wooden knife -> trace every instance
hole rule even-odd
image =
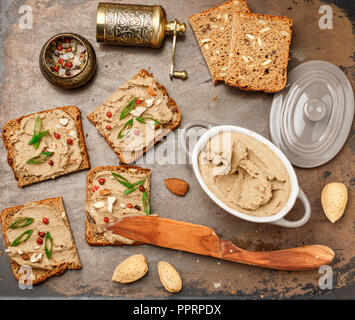
[[[323,265],[329,264],[334,259],[334,254],[333,250],[326,246],[320,245],[311,245],[281,250],[261,252],[257,252],[245,250],[238,247],[228,240],[220,238],[217,236],[213,229],[200,225],[165,218],[149,216],[137,216],[133,217],[126,217],[108,224],[107,229],[124,237],[140,242],[157,246],[199,254],[255,266],[273,269],[298,271],[316,269]]]

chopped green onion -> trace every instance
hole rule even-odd
[[[33,230],[31,229],[29,230],[28,230],[24,232],[19,236],[11,243],[11,247],[13,247],[17,246],[22,243],[29,239],[31,236],[33,232]],[[26,235],[26,236],[23,240],[22,238]]]
[[[51,258],[53,247],[53,240],[49,232],[46,232],[45,239],[44,238],[45,248],[45,253],[48,259],[52,259]],[[48,249],[47,244],[47,243],[48,239],[51,245],[50,249]]]
[[[35,121],[34,131],[32,139],[30,140],[28,144],[31,145],[33,144],[34,148],[37,149],[39,148],[41,138],[50,132],[47,130],[43,132],[41,132],[42,123],[40,118],[38,115]]]
[[[126,191],[125,189],[123,193],[125,195],[127,195],[135,191],[142,185],[145,183],[145,180],[141,180],[136,182],[132,184],[131,183],[131,187],[127,187]]]
[[[144,212],[145,212],[147,216],[150,215],[150,204],[147,192],[145,190],[143,193],[142,199]]]
[[[34,135],[38,135],[40,133],[42,124],[41,120],[39,116],[37,116],[35,122],[34,131]]]
[[[55,153],[53,152],[43,152],[38,155],[29,159],[27,162],[29,164],[38,164],[42,163],[47,159]]]
[[[146,120],[150,120],[154,122],[154,124],[159,125],[161,125],[161,123],[157,120],[151,117],[137,117],[136,120],[141,123],[145,124],[146,122]]]
[[[119,139],[123,138],[126,134],[124,135],[122,134],[124,130],[126,127],[131,128],[133,124],[133,118],[129,120],[123,125],[123,126],[119,132],[117,138]]]
[[[131,188],[133,187],[132,185],[127,179],[120,175],[116,173],[112,172],[111,173],[112,175],[116,180],[127,188]],[[119,179],[124,179],[122,180]]]
[[[15,229],[27,226],[34,222],[34,218],[31,218],[25,217],[23,218],[22,218],[16,221],[12,224],[10,226],[11,229]]]
[[[145,179],[143,180],[141,180],[136,182],[132,184],[131,183],[131,187],[126,189],[127,190],[124,190],[123,194],[126,195],[127,195],[135,191],[142,185],[145,183]]]
[[[144,184],[146,180],[144,179],[139,181],[138,181],[132,184],[132,187],[138,186],[139,187]]]
[[[127,195],[137,190],[139,187],[134,187],[136,188],[127,188],[125,191],[124,189],[123,195]]]
[[[126,178],[119,174],[114,172],[111,172],[112,176],[117,179],[118,178],[124,181],[129,182]]]
[[[124,119],[132,110],[136,103],[137,98],[135,96],[125,107],[122,111],[120,116],[120,120]]]

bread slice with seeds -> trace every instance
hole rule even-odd
[[[108,223],[123,217],[146,215],[150,214],[149,196],[150,192],[150,169],[143,168],[133,165],[124,165],[120,166],[104,166],[93,168],[87,173],[86,202],[85,237],[88,244],[106,246],[111,245],[115,246],[128,245],[134,245],[139,243],[110,232],[105,227]],[[139,185],[144,179],[144,182],[135,191],[125,195],[123,193],[127,188],[127,183]],[[146,192],[148,202],[143,205],[143,192]],[[112,172],[117,175],[115,179]]]
[[[8,150],[8,162],[20,187],[55,178],[70,173],[90,168],[90,164],[83,133],[80,110],[75,106],[65,106],[39,112],[8,121],[3,128],[2,133],[2,139],[4,144]],[[37,118],[41,119],[41,132],[50,131],[40,139],[40,143],[37,149],[28,143],[33,136],[35,124]],[[29,159],[38,155],[42,152],[50,152],[54,154],[42,163],[32,164],[26,163]],[[52,161],[50,165],[48,161]]]
[[[225,83],[229,85],[238,87],[244,90],[262,91],[271,93],[280,91],[285,87],[287,80],[287,70],[292,32],[292,20],[286,17],[248,13],[234,13],[232,39],[229,56],[228,73]]]
[[[234,12],[251,12],[245,0],[230,0],[219,6],[204,11],[189,17],[189,22],[193,30],[202,52],[211,74],[214,84],[225,79],[227,75],[228,61],[228,56],[232,30],[231,26]]]
[[[123,164],[129,164],[133,163],[171,131],[175,129],[179,126],[181,119],[181,112],[173,99],[169,97],[166,89],[150,73],[142,68],[134,77],[127,81],[114,93],[92,112],[88,115],[88,119],[94,124],[99,132],[105,139]]]
[[[63,204],[62,197],[52,198],[42,200],[4,209],[1,214],[1,225],[3,234],[3,238],[9,255],[11,268],[16,279],[22,283],[29,280],[34,284],[38,284],[53,276],[57,276],[62,274],[69,269],[81,269],[81,265],[72,234],[69,222]],[[45,232],[50,231],[54,245],[51,258],[48,261],[44,251],[44,245],[38,245],[37,241],[39,231]],[[30,238],[17,246],[11,247],[14,238],[23,232],[30,229],[34,230]],[[10,228],[11,224],[24,217],[34,218],[34,222],[25,227],[14,229]],[[42,217],[40,211],[44,209],[51,212],[51,216],[47,225],[42,222]],[[34,253],[36,255],[41,254],[40,261],[31,260]],[[24,273],[31,267],[32,275]],[[60,241],[61,237],[65,237],[65,241]],[[29,217],[33,212],[36,216]]]

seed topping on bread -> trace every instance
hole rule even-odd
[[[224,80],[227,74],[225,69],[228,65],[228,55],[231,38],[231,24],[233,16],[233,12],[250,12],[247,3],[243,0],[230,0],[217,7],[209,9],[189,17],[189,22],[193,30],[209,69],[213,80],[215,84],[219,81]]]
[[[270,92],[276,92],[282,90],[286,84],[287,78],[287,68],[289,56],[289,50],[291,39],[291,29],[292,23],[291,19],[284,17],[246,13],[235,13],[232,25],[232,32],[227,76],[225,82],[229,85],[236,86],[242,89]]]

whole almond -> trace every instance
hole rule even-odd
[[[166,290],[171,293],[176,293],[182,290],[182,281],[178,271],[170,264],[168,262],[164,261],[160,261],[158,264],[158,271],[161,282]]]
[[[120,263],[115,270],[111,280],[117,282],[124,284],[133,282],[138,280],[144,276],[148,271],[148,266],[146,260],[144,256],[140,254],[135,255],[131,256]]]
[[[344,212],[348,201],[348,191],[345,185],[341,183],[328,183],[324,188],[322,192],[321,199],[322,206],[325,214],[329,220],[333,223],[340,219]]]
[[[174,178],[170,178],[165,180],[165,184],[168,190],[174,194],[179,196],[183,196],[188,192],[189,188],[189,184],[183,180],[181,179]]]

